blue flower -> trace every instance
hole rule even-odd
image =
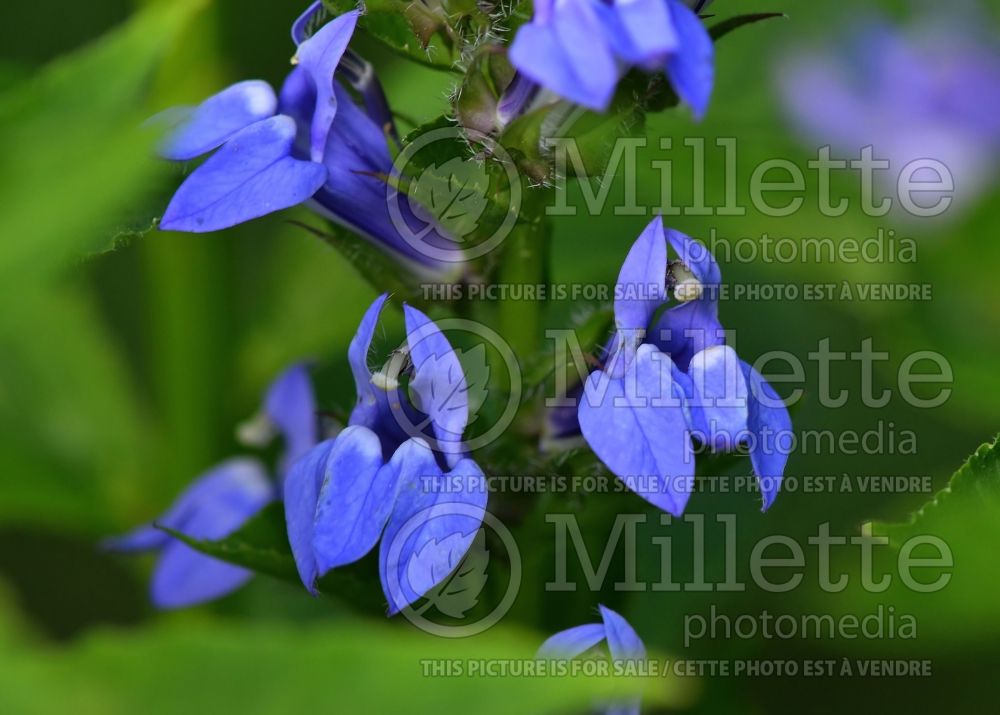
[[[607,110],[619,79],[629,68],[635,67],[651,72],[663,71],[667,74],[678,96],[690,106],[696,117],[701,118],[707,109],[714,81],[714,50],[711,38],[695,12],[678,0],[537,0],[533,20],[520,28],[510,49],[510,60],[517,70],[559,96],[596,111]]]
[[[259,462],[248,458],[234,458],[220,464],[197,478],[153,524],[147,524],[127,534],[106,540],[103,545],[110,550],[131,553],[158,551],[160,555],[151,581],[151,599],[158,608],[176,608],[194,605],[227,595],[244,585],[253,575],[251,571],[218,560],[198,552],[158,527],[165,527],[199,540],[220,540],[232,534],[277,497],[275,485]],[[286,460],[311,448],[317,438],[316,409],[308,373],[304,365],[295,365],[282,373],[270,386],[264,402],[264,417],[284,436]]]
[[[299,44],[294,67],[277,97],[269,84],[258,80],[243,81],[226,88],[192,110],[161,147],[163,157],[183,162],[214,151],[178,188],[159,223],[162,230],[205,232],[219,230],[283,209],[304,203],[325,217],[352,230],[409,262],[414,268],[435,273],[453,268],[462,253],[426,212],[413,208],[410,201],[396,200],[397,216],[391,213],[384,176],[391,175],[392,165],[384,124],[392,124],[380,87],[369,72],[361,79],[364,62],[347,50],[359,13],[354,10],[333,19]],[[334,74],[355,76],[365,90],[367,112],[358,106]],[[451,263],[440,261],[440,249],[452,252],[456,257]],[[305,32],[301,19],[296,24],[296,36]],[[425,242],[439,251],[420,250]]]
[[[1000,51],[992,19],[973,9],[971,2],[944,6],[907,28],[869,19],[855,25],[846,40],[833,45],[804,47],[783,56],[776,77],[785,109],[796,129],[811,142],[832,145],[836,151],[855,155],[871,144],[875,158],[889,161],[889,170],[876,173],[887,189],[895,194],[899,175],[911,162],[930,158],[944,163],[954,180],[956,205],[963,207],[992,186],[1000,153]],[[918,169],[913,180],[938,183],[937,169]],[[919,203],[934,206],[942,196],[927,189]]]
[[[642,497],[673,515],[682,515],[692,489],[694,474],[694,441],[717,451],[730,451],[744,445],[749,447],[751,463],[760,483],[765,511],[774,502],[787,460],[791,422],[784,404],[764,378],[727,345],[717,314],[718,265],[705,247],[677,231],[665,230],[659,216],[639,236],[625,260],[616,285],[614,308],[616,329],[608,348],[604,367],[588,376],[577,412],[581,433],[599,458]],[[668,300],[668,288],[677,302],[653,322],[656,314]],[[674,249],[679,259],[668,264],[667,243]]]
[[[546,640],[539,649],[537,657],[543,659],[571,659],[583,654],[601,643],[606,641],[611,660],[620,666],[630,661],[643,661],[647,657],[643,643],[631,625],[618,613],[602,605],[599,605],[602,622],[577,626],[557,633]],[[640,703],[637,698],[626,702],[609,704],[604,711],[609,715],[639,715]]]
[[[391,355],[383,370],[373,373],[367,363],[372,338],[387,297],[382,295],[368,308],[349,347],[348,358],[356,381],[357,401],[346,429],[332,439],[320,443],[292,468],[284,488],[289,539],[303,584],[315,595],[317,579],[332,569],[357,561],[371,551],[380,540],[379,565],[381,580],[391,615],[411,604],[441,582],[455,569],[478,531],[485,512],[487,493],[483,471],[465,453],[462,439],[468,420],[467,384],[459,360],[444,335],[422,312],[404,304],[407,342]],[[409,372],[409,396],[403,389],[404,372]]]

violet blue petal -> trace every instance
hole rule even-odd
[[[170,527],[198,540],[219,540],[235,532],[275,498],[274,488],[260,464],[252,459],[232,459],[223,463],[199,479],[181,498],[182,508],[175,513],[166,515]],[[164,548],[153,575],[151,593],[154,604],[163,609],[188,606],[226,595],[240,586],[251,576],[250,572],[199,553],[182,542],[171,538]]]
[[[672,307],[662,313],[650,333],[648,340],[669,356],[681,371],[686,371],[694,354],[713,346],[725,344],[725,333],[717,317],[717,303],[708,299],[702,298],[697,300]]]
[[[404,312],[407,334],[407,342],[415,372],[410,387],[416,398],[416,406],[430,418],[437,449],[444,454],[449,467],[455,467],[463,451],[462,437],[468,422],[468,388],[462,366],[450,343],[437,326],[425,315],[414,307],[404,304]]]
[[[600,604],[599,608],[605,629],[609,652],[613,661],[620,663],[628,661],[640,661],[646,659],[646,653],[643,643],[631,625],[618,613]],[[641,708],[641,702],[639,698],[632,698],[627,700],[609,704],[605,711],[605,715],[639,715]]]
[[[788,458],[792,425],[788,411],[782,399],[763,377],[744,361],[741,365],[749,388],[749,404],[748,425],[750,433],[754,436],[750,451],[751,463],[760,483],[763,500],[762,512],[773,504],[778,492]]]
[[[603,641],[606,636],[605,625],[596,623],[577,626],[559,632],[549,637],[538,650],[537,657],[541,659],[571,659],[585,652]]]
[[[616,326],[619,330],[646,331],[655,310],[665,301],[665,285],[667,266],[667,254],[665,234],[661,217],[657,216],[642,232],[631,248],[621,268],[615,288],[614,309]]]
[[[195,479],[175,500],[168,509],[152,523],[144,525],[126,534],[104,540],[101,545],[110,551],[133,552],[156,550],[174,539],[157,526],[162,526],[188,533],[188,524],[199,511],[216,512],[230,502],[239,507],[241,497],[249,498],[251,506],[259,494],[266,491],[273,496],[273,490],[261,465],[254,460],[237,458],[226,461]],[[213,538],[208,536],[196,538]]]
[[[205,232],[223,229],[303,202],[313,195],[325,181],[327,170],[321,165],[295,159],[289,156],[296,129],[293,120],[285,116],[276,116],[254,124],[235,135],[215,154],[191,174],[175,193],[159,225],[162,230]]]
[[[614,379],[602,371],[595,372],[588,378],[578,414],[582,433],[593,450],[608,468],[650,503],[676,516],[681,516],[689,496],[694,473],[694,455],[689,435],[683,394],[673,376],[673,367],[668,357],[649,344],[641,345],[622,379]]]
[[[721,271],[710,250],[706,245],[678,231],[671,229],[666,229],[666,238],[680,259],[701,283],[705,288],[717,286],[721,283]]]
[[[510,48],[510,61],[516,69],[539,84],[566,99],[596,111],[604,111],[611,102],[617,83],[620,71],[606,35],[606,28],[600,12],[591,0],[556,0],[553,4],[531,22],[521,26]]]
[[[169,160],[188,161],[219,147],[235,134],[255,123],[275,115],[277,101],[274,91],[268,83],[260,80],[247,80],[235,84],[208,98],[190,113],[189,117],[168,135],[160,149],[160,154]]]
[[[291,30],[291,36],[294,43],[299,46],[306,39],[307,31],[316,16],[325,13],[325,9],[322,0],[316,0],[307,7],[307,8],[293,23]]]
[[[212,558],[196,551],[181,541],[172,540],[164,549],[153,573],[150,588],[151,601],[159,609],[170,609],[188,607],[219,598],[234,592],[253,577],[252,571]]]
[[[459,564],[472,543],[485,515],[487,488],[482,471],[472,460],[462,459],[450,472],[443,474],[426,442],[413,438],[402,445],[393,459],[398,466],[399,489],[395,505],[380,546],[380,574],[390,616],[398,612],[444,581]]]
[[[692,110],[695,117],[700,120],[706,114],[714,83],[714,45],[706,28],[695,12],[678,0],[667,0],[674,27],[679,39],[679,45],[666,61],[666,72],[676,93]]]
[[[694,397],[689,403],[693,422],[697,427],[699,439],[716,451],[723,452],[734,450],[747,434],[748,401],[747,384],[739,358],[730,346],[719,345],[702,350],[694,355],[688,368],[694,390]]]
[[[348,359],[354,380],[358,404],[358,408],[364,406],[374,408],[375,402],[375,388],[371,383],[372,374],[368,364],[368,360],[372,342],[382,310],[389,296],[386,292],[376,298],[366,311],[348,348]]]
[[[298,363],[284,370],[271,384],[264,399],[264,409],[269,421],[281,431],[285,445],[281,471],[286,472],[287,468],[313,447],[318,440],[317,406],[308,368],[304,363]]]
[[[286,524],[289,542],[301,580],[311,594],[317,595],[315,583],[318,573],[317,561],[313,549],[316,512],[320,490],[326,471],[327,461],[337,439],[328,439],[318,444],[293,464],[285,479],[283,488]]]
[[[311,204],[312,208],[330,220],[346,227],[405,260],[414,272],[435,276],[453,274],[464,259],[461,247],[436,221],[428,212],[386,182],[385,178],[392,175],[393,165],[383,129],[355,104],[347,91],[337,83],[334,90],[338,99],[338,112],[330,131],[324,161],[328,171],[328,179]],[[290,75],[287,95],[290,105],[308,103],[308,96],[294,96],[297,82]]]
[[[316,506],[313,539],[313,546],[320,577],[331,569],[359,560],[375,546],[387,521],[395,499],[396,469],[383,464],[382,451],[378,436],[366,427],[349,426],[340,433],[326,460],[325,475]]]
[[[600,4],[607,18],[606,26],[615,51],[626,62],[651,70],[660,70],[670,53],[678,49],[679,38],[674,28],[668,4],[665,0],[615,0],[612,5]]]
[[[316,101],[310,129],[310,158],[317,163],[323,162],[330,128],[338,111],[338,101],[334,91],[334,74],[353,34],[359,14],[355,9],[333,19],[300,45],[297,52],[298,64],[311,78],[316,92]]]
[[[639,660],[646,658],[646,653],[643,643],[631,625],[618,613],[602,605],[598,605],[603,622],[611,658],[616,661]]]

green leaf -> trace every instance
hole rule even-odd
[[[452,43],[441,39],[448,36],[443,31],[446,26],[445,17],[425,6],[410,7],[417,4],[404,0],[367,0],[357,26],[396,53],[422,65],[438,70],[451,71],[456,57]],[[336,15],[358,8],[358,3],[353,0],[325,0],[325,5]]]
[[[784,13],[776,12],[768,13],[755,13],[736,16],[722,21],[709,28],[709,34],[715,42],[735,30],[748,25],[775,18],[788,18]]]
[[[202,553],[236,565],[296,583],[300,581],[287,536],[283,503],[273,503],[265,508],[237,531],[224,539],[216,541],[199,540],[173,529],[161,526],[160,528]]]
[[[43,644],[18,637],[13,612],[0,621],[0,712],[36,715],[64,712],[90,712],[117,715],[140,712],[149,715],[239,713],[243,715],[310,712],[439,714],[447,711],[484,714],[578,712],[599,701],[631,695],[643,687],[646,705],[682,704],[689,699],[690,679],[665,678],[626,679],[571,675],[564,677],[517,677],[511,673],[469,671],[478,664],[528,664],[544,636],[497,627],[475,638],[445,639],[424,634],[407,626],[358,620],[297,625],[181,619],[136,631],[99,631],[71,644]]]
[[[952,475],[947,486],[936,494],[922,507],[901,524],[879,521],[870,522],[874,534],[889,536],[897,545],[913,534],[926,533],[932,528],[939,528],[942,523],[951,521],[965,510],[989,512],[995,509],[1000,516],[1000,446],[996,440],[981,445],[973,455]]]
[[[540,183],[550,179],[551,167],[551,160],[545,153],[542,139],[544,126],[557,105],[553,104],[536,109],[517,118],[506,127],[501,135],[500,142],[515,158],[520,169],[526,173],[533,181]]]
[[[6,466],[0,478],[0,519],[6,523],[45,524],[92,533],[119,526],[116,519],[140,502],[150,488],[137,477],[149,446],[149,425],[139,407],[123,361],[113,348],[113,342],[88,292],[72,284],[42,292],[23,293],[0,314],[0,459]]]
[[[433,164],[424,169],[419,176],[409,184],[409,198],[420,203],[443,226],[460,241],[476,232],[488,203],[487,197],[489,178],[483,165],[456,155],[440,165]]]
[[[142,102],[158,62],[203,0],[153,3],[120,28],[91,45],[46,67],[42,72],[0,94],[0,206],[0,235],[4,236],[4,249],[0,256],[0,289],[15,294],[33,282],[50,276],[80,255],[109,248],[109,237],[102,230],[109,220],[148,192],[168,168],[151,157],[155,134],[139,125],[148,113]]]
[[[491,238],[508,218],[513,194],[511,168],[505,165],[501,157],[490,153],[490,146],[470,145],[470,141],[461,128],[447,117],[442,116],[415,129],[403,139],[403,148],[406,158],[400,189],[408,194],[408,198],[439,218],[446,229],[468,250]],[[433,132],[435,136],[425,140]]]
[[[427,603],[442,613],[453,618],[460,619],[471,609],[477,605],[479,596],[486,584],[487,578],[486,570],[489,563],[489,552],[485,543],[485,531],[480,529],[467,553],[454,573],[425,596]],[[436,549],[440,546],[432,540],[425,545],[424,549]],[[420,560],[421,554],[418,553],[416,561]]]

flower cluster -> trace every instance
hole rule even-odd
[[[320,443],[295,465],[285,482],[284,495],[289,538],[303,585],[316,594],[316,580],[332,569],[361,559],[381,540],[379,558],[380,576],[391,614],[414,602],[449,575],[468,549],[483,519],[488,491],[480,467],[464,453],[462,438],[468,419],[467,384],[457,357],[444,335],[421,311],[404,305],[407,342],[395,352],[383,370],[373,374],[366,363],[372,338],[387,296],[383,294],[366,311],[348,352],[358,397],[347,428],[333,438]],[[412,365],[409,400],[400,383],[400,372],[407,359]]]
[[[470,419],[469,381],[457,354],[442,330],[422,310],[403,302],[406,340],[374,371],[369,363],[373,340],[390,295],[383,293],[365,311],[347,352],[357,399],[344,425],[323,434],[307,369],[296,364],[277,379],[264,400],[263,419],[243,429],[244,441],[258,442],[278,430],[285,440],[274,478],[254,459],[231,460],[196,480],[158,521],[108,543],[117,550],[162,552],[152,585],[154,602],[163,608],[188,605],[225,595],[246,582],[251,572],[195,550],[199,541],[224,540],[270,503],[282,500],[288,544],[302,585],[315,596],[331,571],[359,561],[378,547],[378,573],[390,615],[406,610],[444,585],[468,553],[487,516],[487,478],[465,442]],[[393,148],[402,148],[385,96],[370,66],[347,46],[364,14],[351,10],[327,21],[324,4],[315,1],[293,25],[294,67],[278,93],[258,79],[236,83],[186,111],[160,149],[166,158],[184,162],[209,155],[177,189],[159,225],[164,230],[211,232],[303,203],[395,255],[409,274],[447,271],[438,248],[454,249],[454,239],[414,202],[401,202],[390,212],[388,187]],[[559,434],[581,433],[599,459],[647,501],[680,516],[691,494],[696,447],[724,452],[747,448],[767,508],[773,504],[788,456],[777,439],[791,428],[786,407],[764,378],[727,346],[718,308],[719,266],[701,243],[665,227],[659,216],[644,230],[627,255],[617,281],[614,304],[615,327],[602,364],[580,386],[578,410],[557,415]],[[662,74],[699,119],[707,110],[714,79],[714,44],[698,13],[708,3],[673,0],[537,0],[533,20],[519,27],[508,48],[498,45],[484,55],[502,58],[488,81],[498,126],[502,128],[541,93],[600,112],[608,109],[625,74]],[[645,649],[634,629],[617,613],[600,606],[601,623],[573,627],[548,638],[538,656],[574,658],[605,642],[614,663],[645,658]],[[510,452],[521,456],[542,419],[531,413],[512,431]],[[495,260],[483,261],[463,277],[490,280],[498,269]],[[609,704],[606,712],[639,712],[636,700]],[[463,189],[450,174],[442,185],[456,202]],[[516,218],[532,231],[544,221],[540,213]],[[526,365],[537,356],[518,355]],[[525,400],[523,412],[539,407]]]
[[[629,251],[617,280],[614,307],[616,329],[603,367],[588,377],[578,409],[579,426],[588,443],[609,468],[652,504],[674,515],[681,516],[691,493],[695,467],[694,448],[696,442],[716,451],[730,451],[745,443],[749,445],[751,462],[760,481],[764,510],[774,502],[787,459],[780,437],[792,428],[786,406],[762,376],[725,344],[725,333],[718,319],[718,287],[722,276],[710,251],[681,232],[665,229],[659,216],[648,225]],[[677,260],[668,262],[667,243],[677,253]],[[661,312],[671,295],[676,303]]]
[[[179,187],[161,219],[161,230],[204,232],[220,230],[303,202],[321,215],[370,240],[407,262],[413,270],[428,273],[447,273],[455,266],[438,258],[444,249],[460,255],[452,238],[413,202],[396,201],[397,216],[390,213],[383,179],[393,167],[384,127],[391,126],[391,116],[381,100],[381,89],[361,60],[347,50],[360,13],[353,11],[336,17],[298,45],[293,68],[278,95],[265,81],[251,80],[236,83],[189,110],[162,146],[162,156],[184,162],[214,151]],[[362,110],[336,76],[355,77],[371,99]],[[421,241],[441,251],[419,251]],[[298,21],[294,35],[304,32],[304,20]],[[317,10],[313,5],[304,17]]]
[[[970,4],[961,3],[956,7],[938,8],[905,30],[872,18],[858,24],[837,46],[802,48],[783,58],[777,75],[781,99],[796,128],[811,141],[832,145],[839,151],[855,154],[863,147],[872,145],[876,158],[889,160],[888,172],[879,172],[893,189],[902,170],[911,163],[932,158],[944,164],[957,191],[956,198],[967,204],[989,187],[989,179],[995,175],[1000,143],[1000,45],[983,28],[991,22],[975,12]],[[913,179],[933,185],[949,181],[932,168],[919,168]],[[927,190],[927,202],[936,203],[935,191]]]
[[[104,544],[109,550],[134,553],[155,551],[161,554],[151,583],[151,599],[159,608],[175,608],[188,606],[222,597],[241,587],[252,577],[252,572],[202,554],[168,533],[165,528],[198,540],[218,540],[230,535],[279,496],[279,486],[283,473],[274,482],[268,477],[266,468],[256,459],[241,457],[227,460],[196,479],[154,523],[142,526],[127,534],[105,540]],[[285,450],[281,463],[288,466],[311,449],[317,440],[318,430],[312,385],[306,367],[299,364],[291,367],[278,376],[267,391],[260,421],[265,431],[278,430],[283,438]]]

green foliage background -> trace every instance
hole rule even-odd
[[[294,210],[211,236],[141,232],[178,180],[176,170],[146,158],[153,138],[138,127],[145,116],[174,103],[195,101],[231,81],[251,76],[280,82],[292,50],[285,29],[304,3],[189,0],[159,3],[53,1],[43,4],[6,1],[0,9],[0,579],[0,712],[274,712],[296,708],[340,712],[543,712],[578,709],[609,684],[591,681],[457,680],[421,678],[421,657],[515,657],[531,653],[546,633],[591,619],[595,604],[587,594],[522,594],[507,626],[455,645],[420,636],[405,624],[358,616],[348,597],[313,602],[297,587],[263,577],[221,603],[180,613],[155,613],[146,603],[147,562],[127,562],[95,551],[96,539],[155,516],[194,475],[238,450],[232,427],[255,411],[261,390],[280,367],[303,356],[317,357],[325,408],[347,407],[345,347],[373,291],[340,255],[288,221],[309,214]],[[1000,263],[1000,187],[953,223],[894,227],[918,238],[916,264],[727,264],[726,282],[931,282],[932,302],[726,302],[722,322],[739,328],[739,352],[749,358],[777,348],[805,357],[826,336],[835,350],[857,350],[865,337],[893,355],[876,376],[875,389],[895,388],[898,363],[913,349],[940,350],[954,366],[953,397],[941,408],[920,411],[895,398],[884,410],[865,409],[856,399],[833,411],[808,398],[794,416],[797,429],[871,429],[880,421],[917,433],[917,455],[793,455],[790,475],[931,474],[937,489],[1000,425],[1000,311],[994,267]],[[995,703],[1000,584],[994,557],[1000,522],[988,487],[947,501],[928,517],[954,548],[957,567],[950,587],[930,596],[890,591],[875,600],[918,615],[921,635],[916,641],[702,641],[682,650],[682,614],[716,607],[730,613],[866,612],[878,604],[858,589],[832,596],[804,586],[789,594],[611,593],[604,600],[627,615],[654,650],[694,658],[798,658],[901,657],[934,659],[934,678],[854,679],[837,685],[826,679],[710,679],[662,683],[648,696],[649,708],[675,707],[707,712],[988,709]],[[873,4],[717,1],[717,13],[784,11],[791,17],[739,31],[719,46],[716,99],[705,123],[696,129],[682,111],[649,117],[649,137],[726,136],[740,141],[739,187],[746,187],[753,165],[772,157],[809,158],[777,110],[772,70],[789,44],[819,38]],[[901,522],[928,498],[918,494],[806,494],[782,494],[766,516],[747,494],[702,495],[696,511],[739,514],[741,544],[780,532],[802,542],[827,520],[834,534],[855,534],[864,521]],[[611,282],[626,248],[648,218],[607,215],[557,218],[551,264],[555,283]],[[393,105],[420,123],[440,114],[453,77],[408,63],[361,39],[361,52],[376,63]],[[836,220],[823,217],[807,206],[790,218],[711,217],[723,236],[866,237],[893,224],[852,213]],[[615,511],[644,509],[638,498],[619,495],[603,503],[591,496],[583,513],[597,543],[606,536]],[[709,199],[721,195],[721,156],[709,157]],[[684,215],[671,224],[704,239],[708,220]],[[655,205],[658,185],[649,171],[639,181],[640,204]],[[559,303],[543,317],[547,326],[562,327],[574,306]],[[857,368],[834,373],[835,386],[858,392]],[[997,479],[995,462],[982,457],[973,467],[987,485]],[[675,549],[690,548],[691,525],[674,526]],[[689,154],[675,151],[675,176],[690,176]],[[889,15],[906,15],[903,2],[879,2]],[[717,565],[723,546],[714,536],[706,553]],[[850,197],[858,186],[842,177],[835,190]],[[817,394],[813,372],[806,393]]]

